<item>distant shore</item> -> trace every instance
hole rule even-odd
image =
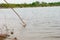
[[[21,4],[12,4],[8,3],[10,4],[6,4],[4,3],[0,4],[0,8],[28,8],[33,7],[31,8],[36,7],[49,7],[60,6],[60,2],[53,2],[49,3],[36,1],[37,2],[33,2],[29,4],[25,3]]]
[[[42,8],[42,7],[21,7],[24,8]],[[60,6],[47,6],[50,7],[60,7]],[[10,9],[8,8],[0,8],[1,9]],[[17,8],[21,8],[19,7],[14,7]],[[48,7],[44,7],[43,8],[47,8]]]

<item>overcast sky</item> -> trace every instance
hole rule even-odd
[[[31,3],[35,1],[38,1],[43,2],[41,1],[46,2],[55,2],[60,1],[60,0],[5,0],[8,1],[10,3]],[[4,3],[4,0],[0,0],[0,3]]]

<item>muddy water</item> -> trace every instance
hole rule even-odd
[[[3,30],[2,31],[2,33],[6,33],[6,28],[3,26],[6,25],[7,26],[9,30],[8,34],[11,35],[9,38],[12,38],[17,37],[18,39],[19,40],[60,40],[60,7],[39,7],[35,8],[15,8],[15,9],[19,14],[19,16],[20,14],[22,18],[26,23],[27,24],[26,28],[23,28],[21,24],[21,21],[19,19],[14,13],[11,9],[0,9],[0,28],[1,29]],[[15,33],[12,35],[10,34],[11,30],[12,31]],[[0,32],[1,34],[1,31],[0,29]]]

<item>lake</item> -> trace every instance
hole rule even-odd
[[[11,35],[9,38],[12,38],[17,37],[18,40],[60,40],[60,7],[38,7],[34,8],[14,8],[19,14],[26,23],[27,24],[26,28],[23,28],[21,24],[22,23],[17,16],[10,8],[0,9],[0,33],[6,33],[6,29],[4,25],[6,25],[9,30],[8,34]],[[15,33],[12,35],[10,34],[11,30],[12,31]],[[6,40],[8,40],[7,38]]]

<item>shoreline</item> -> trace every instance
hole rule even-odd
[[[40,7],[42,8],[53,7],[60,7],[60,6],[49,6],[45,7]],[[24,8],[41,8],[39,7],[21,7]],[[0,8],[1,9],[10,9],[8,8]],[[14,7],[17,8],[22,8],[20,7]]]

